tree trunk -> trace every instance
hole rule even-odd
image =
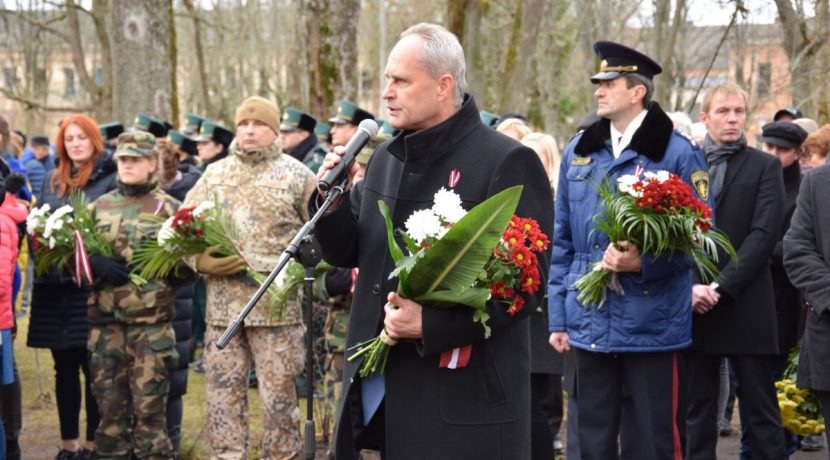
[[[172,101],[175,95],[174,84],[171,78],[173,58],[169,44],[171,40],[171,0],[147,0],[140,2],[125,0],[112,0],[110,39],[113,51],[113,116],[127,124],[139,113],[145,113],[168,120],[174,115]]]
[[[514,20],[514,25],[503,73],[501,92],[502,97],[499,109],[501,113],[508,111],[516,111],[523,114],[527,114],[528,106],[528,92],[531,90],[528,77],[531,60],[538,44],[539,32],[542,19],[547,13],[546,8],[546,0],[526,0],[517,3],[517,16]]]
[[[360,0],[330,0],[328,15],[332,30],[329,38],[329,45],[333,51],[331,65],[336,69],[335,82],[335,97],[348,99],[357,102],[358,62],[357,28],[360,21]]]
[[[816,86],[813,82],[824,80],[820,77],[813,79],[815,57],[820,51],[826,38],[815,31],[809,31],[806,18],[802,17],[794,10],[790,0],[775,0],[784,37],[784,46],[790,61],[791,87],[793,104],[805,113],[813,114],[813,96],[816,92]],[[817,28],[826,29],[826,24],[818,23]],[[817,5],[817,12],[821,6]],[[823,4],[827,0],[822,0]]]
[[[195,8],[192,0],[184,0],[184,5],[193,22],[194,46],[198,73],[201,98],[201,109],[203,113],[212,113],[209,92],[208,79],[202,42],[201,23],[199,15]]]

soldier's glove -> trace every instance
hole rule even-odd
[[[196,268],[200,273],[217,276],[230,276],[241,272],[246,269],[246,265],[243,259],[239,255],[223,256],[214,256],[215,252],[219,249],[218,245],[207,248],[202,254],[197,257]]]
[[[129,280],[130,271],[126,264],[126,260],[122,257],[115,257],[94,255],[89,257],[90,266],[94,276],[102,282],[114,286],[120,286],[126,284]]]

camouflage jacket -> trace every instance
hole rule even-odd
[[[175,213],[180,203],[157,187],[147,192],[125,194],[123,185],[119,185],[116,189],[102,196],[91,205],[97,229],[112,244],[113,255],[125,258],[128,264],[132,259],[133,251],[143,239],[156,237],[159,226],[141,217],[155,215],[167,218]],[[130,283],[119,286],[101,285],[95,286],[89,300],[89,318],[91,323],[98,324],[118,321],[130,324],[152,325],[172,320],[175,310],[173,293],[165,279],[150,280],[140,288]]]
[[[185,201],[188,205],[197,205],[216,196],[219,202],[233,219],[237,232],[237,246],[248,262],[259,272],[268,273],[273,269],[290,241],[308,218],[307,203],[316,185],[315,176],[301,162],[283,153],[278,145],[252,152],[244,152],[233,142],[228,157],[209,166],[202,177],[186,196]],[[258,285],[243,274],[228,277],[206,276],[207,295],[206,318],[207,324],[224,328],[234,319],[257,290]],[[281,319],[268,314],[262,304],[255,307],[245,321],[246,326],[271,326],[301,323],[300,309],[296,302],[289,302]]]

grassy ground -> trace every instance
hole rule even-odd
[[[43,460],[53,458],[60,446],[60,435],[55,396],[55,385],[52,356],[49,350],[25,347],[25,340],[28,328],[28,316],[18,320],[19,334],[16,342],[15,354],[21,377],[23,389],[23,428],[20,441],[23,459]],[[190,370],[187,393],[183,398],[184,405],[183,438],[181,447],[182,459],[208,459],[206,424],[207,414],[204,375]],[[248,389],[251,452],[248,458],[255,459],[261,457],[259,446],[263,436],[261,407],[257,389]],[[325,441],[322,437],[321,418],[323,406],[315,403],[315,410],[317,415],[318,447],[322,447]],[[81,410],[81,431],[82,437],[85,427],[85,413]],[[301,399],[301,408],[305,414],[305,402]]]

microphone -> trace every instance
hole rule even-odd
[[[371,119],[365,119],[359,125],[357,131],[348,142],[345,147],[346,151],[341,157],[340,162],[327,171],[318,183],[318,187],[321,191],[326,192],[330,190],[332,186],[340,181],[343,175],[348,173],[355,160],[356,156],[369,141],[377,135],[379,129],[377,123]]]

